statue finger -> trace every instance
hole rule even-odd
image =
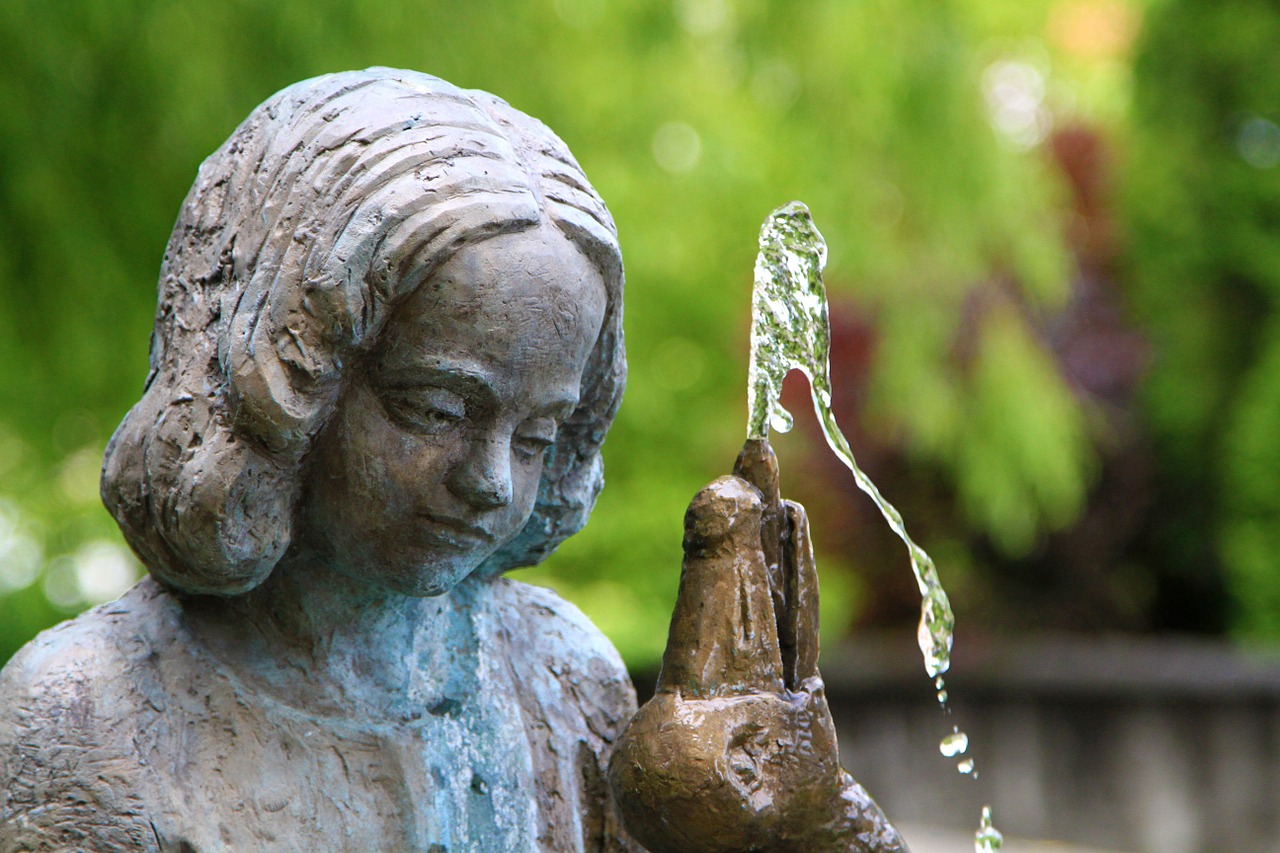
[[[775,614],[761,544],[762,502],[759,492],[739,476],[725,476],[711,483],[695,496],[685,516],[684,557],[678,596],[673,615],[657,690],[701,699],[764,692],[782,693],[783,679]]]
[[[794,642],[786,616],[788,587],[783,550],[784,532],[786,528],[786,517],[780,492],[780,477],[778,461],[768,439],[748,438],[735,462],[733,473],[747,481],[760,492],[762,499],[761,545],[778,632],[779,645],[784,667],[784,681],[790,686],[792,682],[787,677],[788,662],[794,657],[792,650]]]
[[[807,515],[802,505],[792,501],[784,501],[786,531],[783,558],[786,587],[786,610],[779,632],[787,640],[783,644],[784,677],[788,688],[795,690],[807,679],[818,675],[820,617],[819,612],[819,585],[811,541]]]

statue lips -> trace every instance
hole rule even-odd
[[[427,537],[434,541],[462,551],[470,550],[490,544],[495,540],[494,534],[482,525],[455,518],[426,513],[421,513],[419,517],[423,523],[421,530]]]

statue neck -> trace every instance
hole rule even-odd
[[[293,555],[285,559],[262,585],[242,595],[227,599],[193,598],[186,607],[193,627],[213,653],[242,679],[292,705],[321,712],[394,714],[401,709],[411,718],[415,709],[441,701],[459,690],[457,672],[466,671],[477,646],[471,611],[484,583],[466,582],[442,596],[417,599],[347,577],[324,563]]]
[[[385,590],[348,577],[320,561],[291,556],[286,558],[263,584],[241,597],[241,602],[264,635],[286,647],[303,649],[317,661],[336,656],[360,655],[374,659],[383,656],[391,659],[396,640],[406,640],[418,621],[416,615],[424,601]]]

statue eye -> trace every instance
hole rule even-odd
[[[405,427],[416,432],[429,435],[442,433],[465,422],[467,415],[466,403],[462,397],[447,389],[434,386],[413,386],[387,389],[382,395],[384,405],[391,416]]]
[[[519,457],[525,460],[530,460],[544,453],[555,441],[559,424],[554,418],[548,417],[530,419],[522,424],[513,436],[512,445],[513,449]]]

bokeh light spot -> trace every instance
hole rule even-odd
[[[701,140],[696,130],[688,124],[681,122],[668,122],[657,129],[652,139],[652,151],[654,159],[661,168],[673,174],[683,174],[692,171],[698,164],[701,154]]]
[[[712,36],[726,28],[732,10],[726,0],[680,0],[675,7],[680,24],[690,35],[702,37]]]
[[[982,85],[991,123],[1003,139],[1020,149],[1029,149],[1040,143],[1046,137],[1052,126],[1051,118],[1044,103],[1046,87],[1045,75],[1033,65],[1024,61],[1006,59],[994,62],[984,71]]]
[[[115,599],[129,588],[141,575],[141,567],[129,551],[119,544],[105,540],[95,540],[84,545],[76,553],[73,559],[76,585],[83,600],[91,605]]]
[[[1128,55],[1140,25],[1139,14],[1134,5],[1124,0],[1060,0],[1051,7],[1047,30],[1051,40],[1069,55],[1096,62],[1112,60]]]
[[[72,503],[82,505],[96,505],[99,499],[99,482],[102,462],[103,450],[95,445],[82,448],[67,456],[59,466],[58,483],[63,495]]]
[[[775,60],[761,66],[752,77],[751,86],[751,93],[756,102],[763,106],[781,110],[791,106],[798,98],[800,87],[800,78],[793,68],[783,60]]]
[[[64,555],[51,560],[45,571],[42,587],[46,599],[57,608],[69,612],[77,611],[82,607],[83,599],[77,581],[74,561],[71,557]]]
[[[43,558],[43,553],[39,541],[26,530],[24,521],[15,506],[7,501],[0,501],[0,593],[25,588],[35,581],[39,575]]]
[[[1244,122],[1237,137],[1237,149],[1240,156],[1248,164],[1259,169],[1270,169],[1280,164],[1280,128],[1275,123],[1259,116],[1253,116]]]

